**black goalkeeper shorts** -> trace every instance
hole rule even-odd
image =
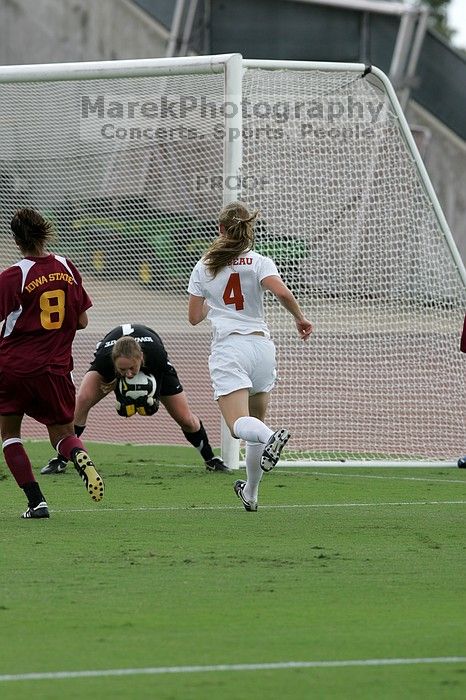
[[[178,377],[176,370],[168,361],[166,367],[162,375],[160,391],[160,396],[162,397],[175,395],[181,393],[183,389],[182,385]]]

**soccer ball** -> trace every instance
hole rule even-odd
[[[157,411],[159,403],[156,394],[157,384],[154,376],[141,371],[131,378],[122,378],[118,379],[115,389],[116,401],[116,409],[119,414],[128,417],[137,413],[141,415],[151,415]]]
[[[155,401],[156,384],[156,380],[154,376],[141,371],[131,378],[120,378],[117,385],[118,393],[122,398],[124,403],[133,404],[144,404],[153,405]]]

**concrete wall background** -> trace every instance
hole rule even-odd
[[[425,165],[442,208],[464,263],[466,264],[466,142],[458,137],[416,103],[411,102],[408,109],[407,117],[411,126],[418,125],[426,128],[430,131],[431,135],[424,158]]]
[[[127,0],[0,0],[0,65],[33,64],[39,63],[121,59],[128,58],[147,58],[164,56],[169,31],[133,3]]]

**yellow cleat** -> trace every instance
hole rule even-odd
[[[104,484],[102,479],[96,470],[95,466],[88,454],[84,450],[79,450],[74,454],[73,459],[74,464],[77,471],[84,483],[89,494],[94,501],[101,501],[104,495]]]

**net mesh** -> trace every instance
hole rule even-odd
[[[308,343],[300,342],[290,316],[269,296],[266,311],[278,353],[279,382],[271,398],[268,421],[272,428],[286,426],[293,433],[283,460],[331,459],[452,460],[464,451],[464,359],[457,349],[466,299],[461,278],[387,98],[375,79],[344,72],[246,69],[243,79],[243,199],[261,212],[256,248],[272,257],[316,328]],[[8,232],[12,212],[21,205],[34,206],[55,222],[54,250],[71,258],[79,268],[94,303],[88,328],[77,333],[74,350],[77,385],[91,361],[96,342],[118,323],[144,323],[160,333],[186,391],[192,410],[202,418],[213,444],[220,445],[220,418],[212,397],[207,365],[211,332],[207,324],[188,326],[186,287],[192,267],[216,232],[216,220],[223,196],[225,89],[223,74],[15,83],[0,85],[0,215],[3,234],[0,246],[2,268],[19,259]],[[180,429],[162,408],[156,417],[118,418],[111,396],[92,409],[85,437],[89,440],[159,444],[187,444]],[[28,437],[45,437],[44,428],[26,419],[24,433]]]
[[[250,114],[250,138],[244,141],[244,169],[263,179],[263,191],[249,198],[266,216],[268,243],[283,275],[316,327],[309,343],[300,343],[288,314],[269,298],[268,315],[278,349],[279,382],[270,407],[269,424],[291,426],[289,457],[326,459],[455,460],[464,450],[464,412],[461,407],[464,384],[464,360],[458,350],[465,303],[464,286],[398,124],[398,120],[377,80],[343,73],[255,70],[248,71],[243,82],[244,96],[278,105],[275,112],[264,118]],[[257,142],[258,127],[264,127],[268,120],[270,136]]]
[[[74,345],[75,381],[78,386],[91,361],[96,344],[111,328],[124,323],[143,323],[160,333],[187,394],[192,410],[203,419],[213,445],[220,445],[220,417],[212,398],[207,363],[210,339],[208,328],[191,328],[187,322],[187,284],[191,268],[216,232],[216,218],[222,203],[222,189],[210,190],[196,180],[198,173],[223,174],[223,144],[220,138],[209,137],[198,114],[180,116],[180,111],[195,96],[205,95],[217,102],[224,99],[224,78],[222,74],[80,81],[36,82],[1,85],[0,193],[2,225],[1,260],[2,268],[18,260],[18,252],[8,233],[12,213],[18,206],[35,206],[55,223],[56,236],[52,249],[70,258],[79,268],[94,305],[89,312],[89,327],[77,333]],[[112,395],[92,409],[84,438],[98,441],[188,445],[180,429],[162,407],[155,418],[136,416],[126,419],[117,416]],[[44,427],[26,419],[23,435],[33,438],[46,436]],[[145,114],[159,110],[156,117],[143,116],[140,109],[129,107],[133,101],[145,106]]]

